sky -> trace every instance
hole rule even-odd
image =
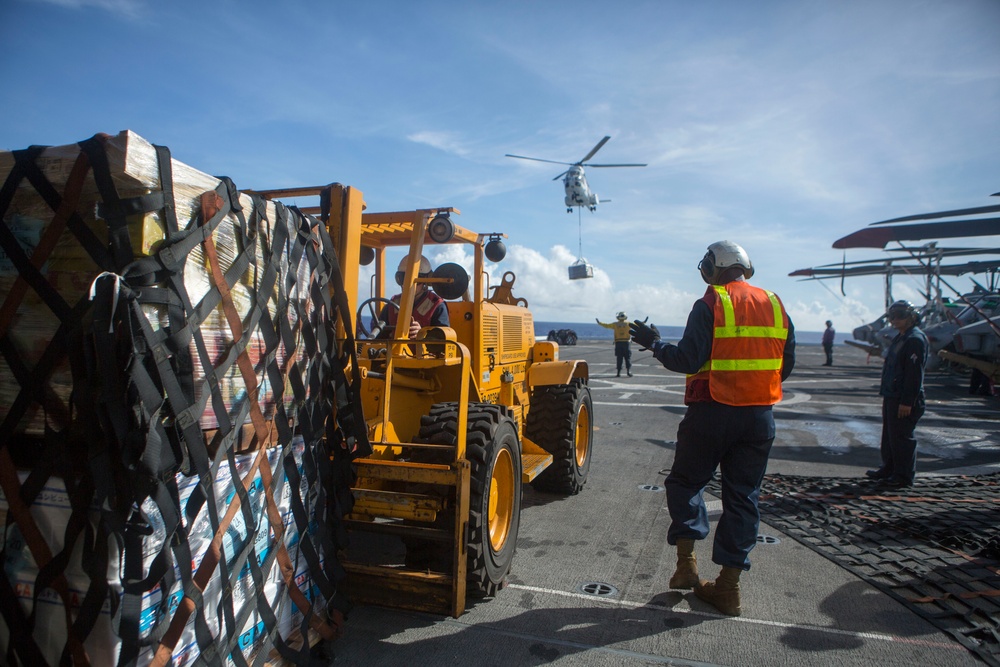
[[[746,248],[757,270],[750,282],[778,293],[799,331],[821,331],[829,318],[842,333],[876,318],[886,306],[880,277],[821,283],[790,278],[791,271],[835,262],[886,257],[882,250],[834,250],[833,241],[880,219],[999,203],[1000,171],[1000,0],[779,0],[506,2],[370,0],[364,2],[229,0],[0,0],[0,150],[73,143],[93,135],[131,129],[201,172],[230,176],[240,189],[268,189],[340,182],[363,191],[369,212],[452,206],[462,211],[456,222],[475,231],[506,233],[507,258],[492,269],[494,284],[505,270],[516,273],[515,295],[527,300],[537,321],[610,322],[618,310],[668,326],[681,326],[705,287],[695,267],[710,243],[728,238]],[[646,168],[588,169],[585,176],[604,202],[596,211],[566,214],[559,165],[507,158],[508,153],[566,162],[580,161],[605,134],[613,137],[591,161],[649,163]],[[432,263],[472,260],[458,245],[427,248]],[[922,303],[919,281],[896,278],[892,296]],[[582,256],[594,267],[594,279],[569,281],[566,268]],[[995,238],[942,241],[942,245],[997,246]],[[947,280],[959,292],[973,285],[963,276]]]

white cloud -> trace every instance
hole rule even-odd
[[[460,134],[455,132],[435,131],[420,131],[407,136],[408,141],[427,145],[447,153],[453,154],[462,157],[469,155],[471,151],[460,138]]]
[[[134,18],[140,15],[146,8],[148,4],[148,0],[29,0],[34,2],[51,4],[71,9],[81,9],[92,7],[128,18]]]
[[[507,257],[499,264],[487,263],[490,287],[501,285],[505,272],[514,273],[513,296],[525,299],[536,321],[575,322],[592,322],[596,317],[606,322],[613,320],[616,312],[624,309],[630,317],[641,318],[648,316],[652,322],[671,325],[683,325],[694,301],[702,295],[679,289],[668,282],[658,285],[633,285],[623,289],[616,287],[608,273],[595,267],[593,279],[569,280],[567,268],[578,259],[563,245],[552,246],[547,255],[521,245],[508,244]],[[460,263],[471,275],[473,267],[473,258],[464,245],[455,244],[425,248],[425,254],[435,267],[446,262]],[[359,283],[360,294],[367,296],[372,267],[364,267]],[[398,260],[394,254],[386,261],[391,265]]]

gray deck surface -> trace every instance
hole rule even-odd
[[[760,534],[769,538],[751,553],[752,569],[741,578],[743,617],[723,617],[689,592],[668,590],[675,552],[664,542],[669,520],[660,471],[670,467],[677,425],[683,414],[683,376],[666,371],[647,353],[633,349],[634,377],[615,378],[612,343],[582,340],[578,346],[561,348],[561,356],[589,362],[595,418],[595,446],[588,484],[579,495],[563,499],[525,488],[518,547],[509,584],[495,599],[475,603],[458,619],[363,606],[354,607],[347,620],[344,637],[333,644],[333,665],[720,665],[741,666],[784,665],[983,665],[952,637],[842,567],[762,522]],[[880,359],[867,360],[863,352],[838,345],[833,368],[823,368],[820,346],[799,346],[796,371],[785,384],[785,399],[776,409],[778,431],[767,473],[824,477],[858,477],[879,463],[880,401],[877,394]],[[933,374],[928,376],[928,411],[918,427],[918,474],[982,474],[1000,471],[1000,399],[969,396],[962,377]],[[711,537],[696,546],[701,577],[713,579],[719,568],[710,561]],[[586,584],[605,584],[612,594],[600,597],[584,592]],[[706,495],[714,524],[721,504]]]

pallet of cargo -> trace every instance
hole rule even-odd
[[[24,664],[191,664],[199,657],[211,664],[243,664],[255,654],[305,662],[313,643],[336,636],[344,615],[336,585],[344,575],[335,558],[342,539],[337,520],[350,510],[349,461],[358,446],[353,425],[359,418],[350,373],[353,345],[338,346],[336,331],[344,331],[340,269],[326,230],[318,218],[238,189],[232,181],[203,174],[130,130],[69,145],[0,152],[0,512],[4,521],[4,575],[0,577],[0,652]]]

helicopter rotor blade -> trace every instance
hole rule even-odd
[[[595,155],[603,146],[606,143],[610,140],[611,136],[605,136],[585,157],[575,164],[581,164],[585,162]]]
[[[929,223],[906,224],[895,226],[887,226],[867,227],[839,239],[833,243],[833,248],[883,248],[891,241],[899,241],[1000,235],[1000,217],[957,221]]]
[[[888,220],[871,223],[873,225],[879,225],[899,222],[936,219],[938,218],[987,213],[1000,211],[1000,205],[989,206],[961,209],[931,213],[906,216]]]
[[[649,165],[642,163],[643,164],[636,163],[631,163],[627,164],[581,164],[581,166],[600,168],[605,167],[644,167]]]
[[[813,268],[825,268],[858,265],[891,264],[895,262],[907,261],[914,258],[921,259],[929,259],[933,260],[939,257],[949,257],[984,254],[991,255],[1000,255],[1000,248],[956,248],[952,249],[946,248],[939,249],[939,252],[929,253],[923,253],[920,248],[886,248],[887,252],[909,251],[912,255],[907,257],[893,256],[865,260],[845,261],[819,265]]]
[[[569,171],[564,171],[552,179],[553,181],[558,180],[564,176]]]
[[[905,274],[914,275],[962,275],[968,273],[976,274],[996,271],[1000,266],[1000,259],[989,261],[973,261],[960,264],[936,266],[930,267],[923,265],[894,265],[891,270],[892,275],[901,275]],[[890,272],[889,268],[883,265],[877,264],[873,265],[839,268],[820,268],[800,269],[787,274],[792,277],[805,276],[809,279],[817,280],[874,275],[884,275]]]
[[[561,161],[554,161],[550,160],[517,155],[509,154],[505,154],[506,157],[516,158],[542,162],[549,163],[567,165],[573,165],[574,163],[565,162]]]

